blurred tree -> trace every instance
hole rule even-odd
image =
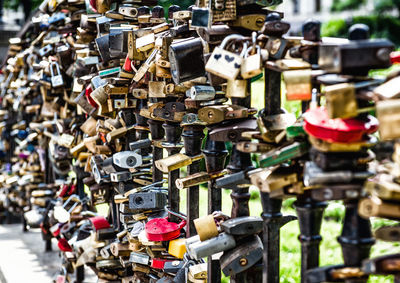
[[[398,13],[400,13],[400,0],[374,0],[375,11],[378,13],[387,12],[393,11],[394,9],[397,10]]]
[[[394,12],[400,15],[400,0],[374,0],[374,10],[371,14],[363,16],[355,16],[348,20],[339,19],[332,20],[324,23],[322,27],[322,32],[323,36],[330,36],[347,37],[348,28],[352,25],[358,23],[362,23],[368,25],[370,29],[372,38],[389,38],[396,46],[400,46],[400,18],[390,13]],[[358,0],[334,0],[331,10],[334,11],[353,10],[361,6],[365,0],[360,1]]]
[[[347,10],[353,10],[357,9],[364,4],[365,4],[365,0],[333,0],[332,6],[331,7],[331,11],[333,12],[337,12]]]

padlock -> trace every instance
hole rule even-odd
[[[162,98],[167,97],[166,93],[164,91],[166,86],[166,82],[164,81],[149,81],[148,86],[148,96],[154,98]]]
[[[171,261],[166,261],[163,268],[163,271],[167,273],[178,273],[184,266],[185,262],[183,261],[178,260],[175,260]]]
[[[136,168],[137,167],[142,165],[142,156],[136,151],[123,151],[113,154],[112,159],[113,159],[113,163],[121,168],[128,169]]]
[[[293,144],[286,146],[279,147],[276,149],[266,154],[261,155],[259,160],[261,168],[265,168],[284,163],[290,160],[301,157],[308,152],[308,145],[303,142],[294,142]]]
[[[190,256],[197,260],[224,251],[234,248],[236,244],[234,237],[226,233],[220,233],[218,236],[201,242],[197,236],[198,241],[195,239],[187,239],[186,245],[188,253],[190,254]]]
[[[201,264],[196,264],[189,266],[189,276],[194,279],[192,282],[195,280],[206,280],[207,278],[207,263],[199,263]]]
[[[155,161],[155,165],[158,169],[164,173],[167,173],[189,165],[198,160],[204,159],[203,155],[201,155],[190,157],[186,155],[179,153],[178,154],[172,155],[163,159]]]
[[[350,170],[365,171],[367,168],[367,164],[373,160],[373,156],[369,153],[365,151],[353,152],[321,152],[311,147],[310,154],[311,160],[320,168],[325,171],[344,170]]]
[[[262,243],[260,239],[256,234],[247,241],[231,250],[224,252],[220,259],[221,266],[223,273],[227,276],[231,275],[231,276],[244,271],[248,269],[258,262],[262,257],[263,251],[263,247]]]
[[[225,171],[221,171],[214,173],[200,172],[181,178],[176,179],[176,185],[178,189],[183,189],[202,184],[220,177],[228,173]]]
[[[125,5],[120,5],[118,9],[118,13],[119,13],[125,16],[134,18],[137,17],[138,13],[138,12],[137,8]]]
[[[241,106],[235,105],[216,105],[214,106],[210,106],[201,108],[198,112],[199,119],[209,124],[219,123],[225,120],[238,119],[242,118],[246,118],[250,115],[255,114],[253,109],[249,109]]]
[[[165,194],[165,193],[155,191],[152,191],[148,192],[140,192],[129,195],[129,208],[135,210],[135,211],[142,210],[155,210],[159,209],[160,210],[164,208],[167,203],[167,198]]]
[[[221,141],[228,142],[226,141],[234,142],[238,142],[242,140],[243,140],[242,134],[243,132],[254,131],[257,129],[257,123],[256,119],[247,119],[240,122],[229,124],[228,126],[224,126],[216,128],[210,131],[209,134],[211,140],[216,141]]]
[[[225,79],[230,80],[235,80],[239,73],[244,60],[243,56],[247,50],[247,44],[243,44],[243,49],[242,54],[239,55],[224,49],[230,41],[237,40],[243,40],[244,38],[238,35],[229,35],[222,41],[221,45],[215,48],[205,67],[206,71],[213,74]]]
[[[130,258],[129,260],[130,262],[144,265],[148,265],[150,263],[150,259],[149,255],[145,254],[146,253],[136,252],[131,252],[130,254]]]
[[[160,50],[154,49],[150,55],[146,60],[140,67],[133,79],[135,82],[139,82],[144,76],[149,69],[151,64],[156,58],[156,56]]]
[[[379,174],[366,182],[364,187],[366,192],[367,192],[371,195],[374,195],[382,199],[391,200],[400,200],[400,185],[394,182],[393,178],[391,175],[383,174]]]
[[[239,217],[226,220],[221,223],[221,227],[223,231],[231,235],[236,236],[250,236],[248,235],[258,234],[262,231],[263,227],[263,222],[261,218],[260,217],[246,216],[244,217]]]
[[[397,126],[399,122],[397,114],[400,106],[400,99],[391,99],[393,100],[379,101],[376,105],[376,112],[379,123],[379,132],[381,140],[392,140],[398,138],[400,135],[400,133]]]
[[[276,147],[270,144],[257,142],[258,143],[252,142],[242,141],[244,142],[238,142],[236,145],[236,149],[239,151],[246,153],[265,153],[274,149]]]
[[[173,81],[177,84],[201,77],[205,75],[205,70],[203,56],[203,46],[201,40],[198,38],[192,38],[174,43],[169,46],[169,52],[168,54],[171,66],[171,72]],[[192,68],[195,64],[196,68]]]
[[[306,132],[316,138],[331,142],[345,143],[360,142],[366,134],[374,133],[378,128],[378,120],[370,115],[363,121],[355,119],[329,119],[326,108],[320,107],[319,108],[311,109],[306,112],[304,122],[304,128]]]
[[[192,86],[188,91],[190,95],[190,99],[195,100],[210,100],[214,99],[216,93],[214,87],[210,86]]]
[[[169,241],[168,252],[171,255],[177,258],[182,259],[184,258],[184,254],[186,253],[186,242],[185,244],[186,239],[182,238],[178,239],[176,239]]]
[[[209,28],[211,25],[212,17],[209,9],[208,8],[194,7],[192,8],[191,27],[198,28]]]
[[[387,68],[391,65],[389,53],[393,51],[393,43],[387,40],[375,39],[377,40],[356,40],[347,42],[342,44],[330,43],[319,44],[319,60],[318,64],[321,69],[333,73],[338,73],[346,75],[367,75],[369,70]]]
[[[285,82],[286,86],[286,98],[288,101],[299,100],[306,101],[311,99],[312,90],[311,77],[311,70],[294,70],[288,71],[283,72],[283,78]]]
[[[116,183],[125,182],[131,180],[132,180],[132,173],[128,171],[124,171],[122,172],[113,172],[109,173],[110,177],[110,181]]]
[[[362,264],[362,271],[367,274],[383,274],[387,275],[392,274],[396,274],[399,272],[400,268],[400,259],[398,254],[394,254],[392,255],[385,255],[378,257],[364,260]]]
[[[69,221],[72,211],[80,204],[80,200],[78,196],[79,195],[72,195],[64,202],[63,206],[59,205],[56,205],[54,208],[54,218],[60,223],[65,223]],[[74,203],[68,211],[65,209],[72,200]]]
[[[112,243],[111,242],[110,247],[111,253],[115,256],[128,256],[131,254],[131,250],[129,248],[129,244],[124,244],[116,242]]]
[[[168,218],[156,218],[147,222],[145,226],[145,232],[147,237],[149,241],[169,241],[177,238],[180,234],[180,230],[186,226],[186,222],[187,221],[183,220],[178,224],[168,221]]]
[[[310,269],[306,274],[307,282],[313,283],[326,282],[330,282],[341,281],[346,279],[351,280],[361,280],[365,279],[365,275],[363,271],[358,267],[347,267],[343,265],[326,266]]]
[[[250,95],[250,91],[248,89],[248,82],[249,81],[245,80],[235,79],[237,80],[228,80],[227,83],[226,93],[226,97],[231,98],[245,98],[249,96]]]
[[[364,150],[368,148],[370,148],[376,145],[378,141],[376,137],[371,136],[366,136],[363,141],[360,142],[346,143],[328,142],[314,137],[310,135],[309,137],[308,137],[311,144],[314,148],[321,152],[356,152]]]
[[[357,105],[356,96],[356,89],[361,89],[369,87],[381,83],[381,80],[372,80],[370,81],[360,82],[352,84],[346,83],[329,86],[325,87],[325,94],[327,102],[327,106],[328,114],[330,118],[349,118],[356,117],[359,113],[366,112],[373,109],[368,108],[362,109],[358,109]]]
[[[392,99],[399,98],[400,93],[400,89],[398,88],[400,81],[400,77],[395,77],[380,85],[376,87],[373,91],[376,94],[382,98],[383,100],[388,99]]]
[[[309,186],[326,184],[339,183],[349,183],[353,181],[358,180],[364,181],[375,174],[371,173],[373,172],[365,171],[357,172],[353,172],[349,170],[343,170],[337,171],[325,172],[320,168],[313,162],[306,162],[304,169],[304,185]]]
[[[204,216],[197,219],[193,220],[197,233],[200,237],[200,241],[204,241],[214,237],[218,236],[219,232],[217,226],[215,222],[214,215],[210,214],[211,215]]]
[[[374,235],[376,239],[384,241],[393,242],[398,242],[400,238],[400,227],[398,226],[383,226],[375,230]]]
[[[358,184],[344,184],[334,185],[336,184],[331,185],[327,184],[320,188],[313,188],[311,191],[311,197],[313,200],[320,201],[343,200],[359,199],[366,195],[362,190],[362,186]]]
[[[211,8],[212,14],[212,21],[215,22],[226,21],[230,21],[235,20],[237,15],[236,12],[236,1],[230,0],[205,0],[204,2],[204,6]]]
[[[254,31],[259,31],[264,27],[264,23],[266,18],[266,14],[251,14],[247,15],[242,15],[238,16],[236,20],[229,24],[232,26],[237,27],[238,27]]]
[[[50,65],[51,81],[52,87],[57,88],[55,87],[60,87],[64,85],[64,81],[58,64],[57,62],[52,62]]]

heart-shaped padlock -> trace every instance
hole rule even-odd
[[[308,110],[305,115],[304,120],[304,128],[307,133],[312,136],[319,139],[334,143],[347,143],[360,142],[364,140],[365,135],[375,133],[378,129],[378,120],[374,117],[370,115],[365,119],[363,120],[353,118],[347,119],[342,119],[338,118],[334,119],[329,119],[326,108],[322,107]]]
[[[146,235],[149,241],[167,241],[172,240],[176,238],[180,235],[180,230],[186,225],[186,221],[182,220],[179,224],[173,222],[169,222],[167,217],[165,218],[157,218],[153,219],[146,223],[145,228]]]

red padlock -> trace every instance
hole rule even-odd
[[[158,258],[153,258],[151,264],[151,268],[160,269],[164,269],[164,267],[166,262],[171,261],[171,260],[162,259]]]
[[[103,229],[110,228],[110,225],[108,221],[102,216],[95,216],[88,219],[90,220],[95,231]]]
[[[182,220],[179,224],[173,222],[169,222],[167,217],[165,218],[157,218],[153,219],[146,223],[145,228],[146,235],[149,241],[169,241],[178,238],[180,234],[181,229],[186,226],[186,221]]]
[[[67,240],[63,238],[59,237],[58,240],[58,244],[57,244],[59,249],[64,252],[72,252],[72,249]]]
[[[364,140],[365,135],[374,133],[378,130],[379,122],[375,117],[368,115],[366,120],[357,119],[353,118],[349,119],[329,119],[327,111],[324,107],[319,107],[317,108],[308,110],[304,117],[304,130],[310,135],[316,138],[330,142],[343,143],[351,143],[360,142]]]

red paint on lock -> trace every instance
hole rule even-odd
[[[391,62],[392,64],[396,63],[400,63],[400,51],[395,51],[397,52],[392,52],[390,55]]]
[[[125,62],[123,66],[123,70],[130,73],[133,73],[133,69],[131,64],[132,62],[132,60],[128,58],[130,57],[127,55]]]
[[[72,249],[67,240],[63,238],[58,238],[58,247],[61,251],[66,252],[72,252]]]
[[[93,107],[98,108],[98,106],[96,102],[91,98],[91,94],[93,91],[91,86],[89,84],[86,88],[85,93],[85,95],[88,101]]]
[[[167,241],[172,240],[178,238],[180,234],[180,230],[186,225],[186,221],[182,220],[179,224],[173,222],[169,222],[167,217],[165,218],[157,218],[153,219],[146,223],[145,228],[146,235],[149,241]]]
[[[162,259],[158,258],[153,258],[151,264],[151,268],[160,269],[164,269],[164,267],[166,262],[171,261],[171,260]]]
[[[378,130],[379,122],[375,117],[369,115],[365,121],[358,119],[350,118],[352,119],[329,119],[327,111],[324,107],[318,107],[320,108],[311,109],[307,111],[304,117],[304,128],[307,133],[312,136],[329,142],[345,143],[360,142],[364,140],[364,136],[375,132]]]
[[[70,190],[68,191],[68,195],[71,195],[75,193],[77,187],[76,184],[72,184],[71,186],[70,184]]]
[[[61,189],[61,192],[59,194],[60,197],[62,198],[66,196],[69,189],[69,186],[66,184],[64,184]]]
[[[110,225],[108,221],[102,216],[95,216],[97,217],[93,217],[89,218],[95,230],[95,231],[103,229],[110,228]]]

